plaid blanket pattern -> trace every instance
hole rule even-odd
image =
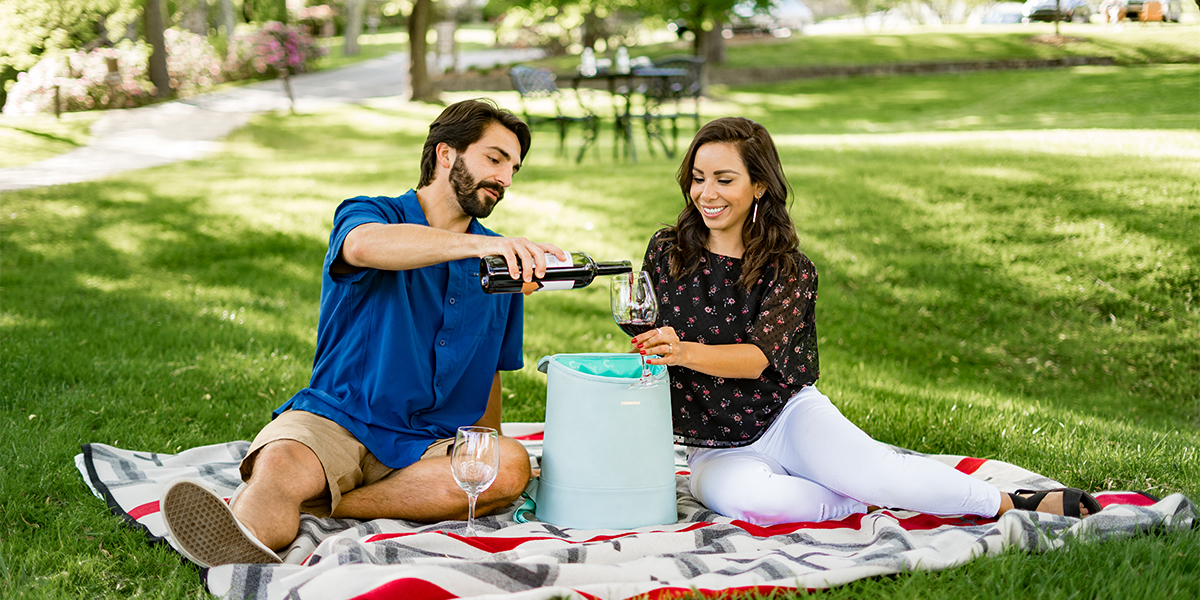
[[[491,598],[502,594],[508,600],[547,600],[554,597],[619,600],[645,595],[655,598],[693,591],[708,594],[727,591],[828,588],[862,578],[918,569],[940,570],[1012,547],[1033,551],[1055,550],[1072,538],[1093,540],[1134,535],[1155,528],[1189,528],[1197,516],[1197,508],[1179,493],[1160,500],[1138,492],[1107,492],[1096,495],[1105,510],[1083,521],[1015,510],[998,519],[934,516],[898,510],[882,510],[837,521],[759,527],[709,512],[688,493],[687,470],[682,448],[677,448],[678,523],[630,530],[573,530],[539,522],[518,523],[512,519],[519,502],[498,514],[478,519],[479,537],[464,538],[465,522],[456,521],[428,524],[386,519],[367,521],[302,517],[300,535],[283,554],[283,565],[225,565],[201,573],[210,592],[231,599],[406,599]],[[153,542],[170,542],[158,508],[158,499],[168,483],[179,477],[199,477],[227,498],[240,482],[236,468],[249,443],[241,441],[195,448],[173,455],[129,451],[98,444],[85,445],[75,461],[88,486],[117,513],[144,530]],[[1057,482],[1005,462],[948,455],[930,456],[1006,490],[1060,487]],[[505,424],[503,432],[524,442],[536,464],[541,453],[541,424]]]

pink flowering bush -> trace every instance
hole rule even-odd
[[[154,86],[149,82],[148,63],[150,48],[147,44],[124,41],[115,48],[103,48],[85,52],[80,51],[43,59],[27,72],[20,73],[8,96],[3,113],[9,116],[54,111],[56,86],[62,111],[138,107],[154,101]],[[167,49],[167,65],[172,91],[179,96],[190,96],[204,91],[223,81],[269,78],[306,71],[324,52],[304,28],[288,26],[278,22],[268,22],[260,30],[231,36],[228,57],[223,61],[205,37],[186,31],[169,29],[164,32]],[[115,59],[118,69],[114,74],[109,72],[109,61]]]
[[[289,26],[279,22],[272,21],[265,24],[260,30],[232,36],[229,43],[229,55],[226,60],[225,69],[227,76],[231,79],[270,78],[287,74],[303,72],[309,69],[312,63],[322,56],[325,50],[317,45],[314,39],[304,28]]]
[[[99,48],[87,53],[80,51],[43,59],[27,72],[19,73],[2,112],[7,115],[19,115],[54,111],[55,87],[58,86],[59,106],[64,111],[136,107],[151,103],[155,90],[148,77],[149,45],[142,43],[134,44],[126,41],[113,48]],[[216,52],[203,36],[168,28],[165,33],[168,57],[167,62],[170,84],[175,93],[182,96],[194,95],[223,81],[222,64]],[[109,60],[115,60],[118,68],[114,74],[109,71]]]
[[[210,88],[223,81],[222,62],[216,51],[205,37],[188,31],[173,29],[166,29],[165,34],[167,53],[167,66],[172,89],[180,96],[190,96]]]
[[[141,46],[128,45],[123,48],[111,48],[97,49],[87,53],[81,51],[41,60],[27,72],[19,73],[17,81],[10,91],[3,111],[5,115],[24,115],[42,112],[54,112],[55,88],[58,87],[59,106],[63,112],[88,110],[96,108],[125,108],[143,105],[151,101],[153,88],[145,77],[147,55]],[[110,58],[116,58],[119,71],[110,79],[108,64]]]

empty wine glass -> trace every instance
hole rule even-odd
[[[657,299],[648,273],[643,271],[613,275],[610,290],[610,299],[611,309],[614,319],[623,332],[631,336],[635,336],[654,328],[658,313]],[[656,386],[662,382],[652,377],[644,355],[640,355],[641,360],[642,374],[638,381],[631,385],[631,389]]]
[[[491,486],[497,475],[499,459],[499,444],[497,431],[493,428],[474,426],[466,426],[458,428],[452,453],[452,472],[456,483],[467,493],[469,504],[468,520],[466,532],[467,537],[477,535],[474,525],[475,506],[479,495]]]

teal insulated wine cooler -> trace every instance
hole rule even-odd
[[[535,497],[537,519],[557,526],[584,529],[627,529],[677,522],[670,396],[665,366],[652,366],[652,373],[663,382],[652,387],[630,389],[630,385],[642,375],[638,354],[559,354],[539,360],[538,369],[547,374],[547,400],[541,471]]]

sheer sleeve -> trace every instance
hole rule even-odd
[[[815,305],[817,297],[817,274],[815,266],[802,254],[797,260],[798,272],[793,276],[780,275],[777,268],[773,268],[774,279],[768,283],[760,304],[760,309],[754,320],[750,341],[761,349],[774,369],[781,375],[782,383],[789,387],[809,385],[815,382],[818,376],[818,360],[815,324]]]
[[[665,272],[668,268],[665,253],[667,242],[668,229],[661,229],[654,234],[648,244],[641,269],[649,274],[652,283],[656,289],[661,285]]]

